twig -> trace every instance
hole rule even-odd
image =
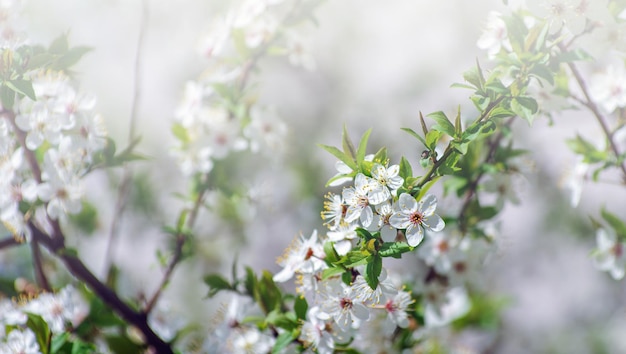
[[[467,191],[463,204],[459,213],[458,219],[460,222],[459,228],[463,235],[467,231],[465,223],[465,214],[469,207],[471,201],[474,196],[480,180],[484,177],[485,171],[481,170],[475,178],[470,184]],[[485,163],[490,163],[493,159],[496,151],[500,143],[504,136],[503,131],[500,131],[496,137],[489,143],[489,150],[485,159]],[[513,116],[504,124],[508,126],[511,124],[517,116]]]
[[[586,84],[579,70],[573,62],[566,63],[567,64],[575,78],[578,85],[581,89],[586,100],[587,101],[582,103],[590,110],[602,129],[616,158],[619,158],[620,154],[619,150],[613,138],[613,136],[606,122],[606,118],[604,116],[599,110],[596,104],[592,99],[590,95]],[[626,166],[624,162],[618,165],[623,174],[622,178],[626,181]],[[565,50],[564,46],[560,46],[561,50]]]
[[[50,292],[51,288],[43,267],[43,259],[39,243],[36,239],[32,239],[30,243],[33,259],[35,278],[40,289]]]
[[[17,240],[14,236],[11,235],[0,239],[0,250],[3,249],[12,247],[22,245],[23,243]]]
[[[166,354],[173,353],[171,346],[160,338],[150,327],[147,322],[147,317],[144,313],[137,312],[124,302],[120,298],[115,292],[95,277],[95,275],[87,268],[77,256],[67,250],[64,246],[60,246],[33,224],[29,223],[33,237],[33,241],[37,241],[52,253],[63,261],[70,272],[79,280],[85,283],[101,299],[122,318],[129,324],[139,329],[143,335],[148,346],[151,346],[158,353],[162,353]]]
[[[105,255],[105,262],[104,273],[108,279],[111,274],[113,261],[113,257],[123,213],[128,203],[133,172],[129,164],[124,164],[122,178],[118,189],[117,198],[111,224]],[[131,108],[128,138],[129,145],[133,143],[136,138],[135,134],[139,103],[141,95],[140,91],[141,75],[142,44],[143,44],[148,13],[147,0],[142,0],[142,11],[134,65],[133,94]]]

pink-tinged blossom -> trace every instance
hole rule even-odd
[[[62,333],[68,325],[75,327],[79,325],[89,313],[89,306],[75,288],[70,286],[63,288],[58,294],[45,293],[27,303],[24,307],[24,311],[40,315],[46,322],[53,333]]]
[[[391,203],[387,202],[375,206],[377,221],[376,230],[380,231],[380,236],[384,242],[392,242],[396,240],[397,234],[397,229],[390,224],[390,219],[393,214],[393,207]]]
[[[399,165],[392,165],[387,168],[381,164],[375,163],[371,170],[372,178],[378,182],[383,187],[379,193],[383,193],[376,199],[379,199],[385,201],[390,198],[390,193],[395,194],[396,190],[402,186],[404,182],[403,178],[399,176]]]
[[[424,229],[435,231],[441,231],[445,226],[443,219],[435,213],[437,201],[435,196],[430,194],[425,196],[418,202],[409,193],[404,193],[400,195],[393,214],[390,219],[390,224],[398,229],[406,229],[405,236],[409,245],[414,247],[421,243],[424,237]]]
[[[383,268],[378,278],[379,282],[376,289],[372,289],[362,275],[357,276],[352,286],[352,290],[356,295],[356,299],[367,305],[378,305],[385,302],[396,294],[397,290],[391,279],[387,277],[387,271]]]
[[[317,306],[309,308],[307,315],[307,319],[304,323],[301,330],[299,339],[303,341],[304,345],[320,354],[330,354],[334,353],[335,341],[332,334],[329,330],[332,330],[332,322],[327,320],[322,320],[317,316],[321,309]]]

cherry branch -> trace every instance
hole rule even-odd
[[[90,289],[122,318],[129,324],[137,328],[143,335],[148,346],[152,347],[157,353],[173,353],[171,346],[160,338],[151,328],[148,324],[146,314],[134,310],[119,297],[118,294],[101,282],[82,262],[74,253],[69,251],[64,245],[60,245],[44,233],[31,222],[29,225],[32,231],[33,241],[38,242],[42,245],[57,257],[61,259],[69,271],[73,275],[79,280],[85,283]]]

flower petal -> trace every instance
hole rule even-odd
[[[414,247],[420,244],[424,238],[424,232],[421,226],[414,227],[416,226],[411,225],[406,231],[406,236],[407,242],[409,246]]]
[[[438,215],[436,214],[431,214],[433,215],[424,218],[422,222],[423,225],[433,231],[440,231],[445,227],[445,223],[442,218]]]
[[[427,194],[429,195],[424,196],[419,202],[418,208],[422,213],[425,217],[427,217],[431,215],[435,212],[437,201],[436,197],[431,194]]]

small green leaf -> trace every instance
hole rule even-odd
[[[370,127],[363,135],[359,143],[358,149],[357,151],[356,160],[359,165],[363,162],[366,154],[367,143],[372,130]]]
[[[6,85],[20,95],[24,95],[28,97],[34,101],[36,100],[36,96],[31,81],[21,79],[19,80],[5,81]]]
[[[442,176],[437,176],[432,178],[426,183],[422,186],[419,192],[415,198],[419,202],[426,194],[432,186],[434,186],[441,177]]]
[[[622,220],[615,215],[611,213],[604,208],[601,208],[601,214],[602,218],[614,229],[616,233],[622,240],[626,238],[626,226]]]
[[[331,268],[327,268],[322,271],[322,280],[325,280],[331,277],[345,272],[345,269],[337,267],[333,267]]]
[[[174,123],[172,126],[171,130],[173,134],[177,139],[183,143],[188,143],[189,141],[189,136],[186,128],[183,127],[182,124],[178,123]]]
[[[231,284],[219,274],[211,274],[204,277],[204,283],[209,286],[209,290],[208,297],[212,297],[222,290],[234,290]]]
[[[411,166],[407,159],[403,156],[402,156],[400,161],[399,168],[399,176],[403,178],[406,182],[407,178],[412,177],[413,175],[412,167]]]
[[[297,295],[295,299],[294,306],[294,310],[296,315],[298,319],[303,320],[307,319],[306,318],[307,313],[308,309],[308,305],[307,301],[305,297],[301,295]]]
[[[378,287],[379,281],[379,277],[381,273],[382,269],[382,257],[376,256],[369,262],[365,268],[365,272],[364,276],[368,285],[369,285],[372,290],[374,290]]]
[[[29,313],[26,313],[27,317],[27,321],[26,326],[32,330],[35,335],[38,344],[43,354],[49,354],[49,344],[51,340],[51,332],[45,320],[41,316]]]
[[[428,145],[426,142],[426,140],[413,130],[409,128],[400,128],[404,131],[408,133],[417,139],[426,147],[428,147]]]
[[[49,47],[48,50],[50,53],[58,55],[62,55],[66,53],[69,49],[69,45],[68,41],[67,34],[62,34],[53,41]]]
[[[531,97],[527,96],[520,96],[514,97],[511,101],[511,110],[519,116],[524,119],[531,125],[538,110],[538,105],[535,99]]]
[[[401,258],[401,254],[405,253],[410,252],[413,248],[409,246],[406,242],[385,242],[381,247],[378,253],[378,255],[382,257],[386,257]]]
[[[2,105],[2,107],[6,110],[11,110],[13,107],[14,102],[15,98],[15,91],[8,87],[5,81],[5,84],[1,85],[0,88],[0,101]]]
[[[429,133],[425,136],[426,144],[426,145],[430,151],[435,151],[438,142],[442,136],[441,132],[436,130],[432,130],[428,132]]]
[[[437,123],[431,127],[433,130],[437,130],[446,134],[452,137],[456,136],[455,135],[455,128],[454,126],[447,117],[442,111],[438,111],[429,114],[426,116],[432,119]]]
[[[298,333],[297,332],[287,331],[288,332],[284,332],[277,337],[274,345],[271,352],[273,354],[281,353],[284,349],[298,337]]]
[[[341,161],[343,162],[353,170],[358,170],[357,165],[354,159],[349,156],[335,147],[330,146],[326,145],[319,144],[317,145],[330,153]]]
[[[348,156],[353,160],[356,160],[357,155],[356,150],[348,133],[346,125],[344,124],[342,132],[342,147],[344,151],[344,153]]]

